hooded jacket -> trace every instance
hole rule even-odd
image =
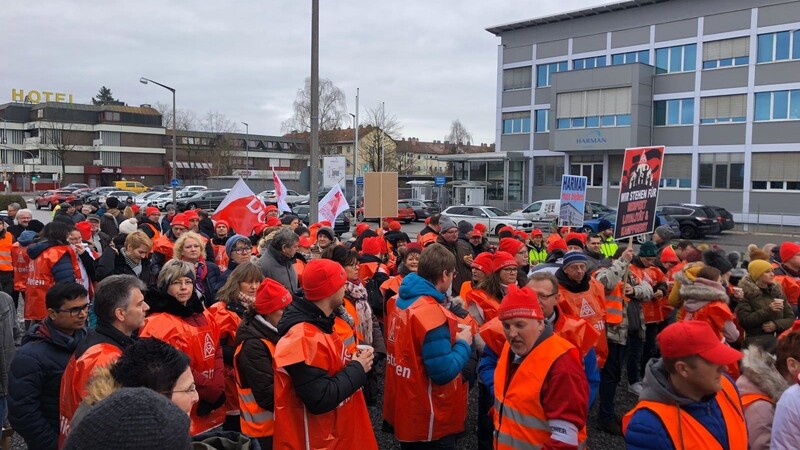
[[[668,373],[664,367],[661,359],[653,359],[648,362],[644,379],[642,383],[643,389],[639,399],[677,406],[683,414],[689,414],[707,429],[709,433],[713,435],[723,448],[727,448],[727,428],[715,395],[710,395],[698,402],[683,396],[675,391],[670,382]],[[631,418],[625,433],[625,442],[628,450],[675,450],[672,442],[661,419],[648,409],[640,409]],[[728,377],[726,373],[722,376]]]
[[[75,274],[69,254],[64,254],[56,263],[52,268],[52,274],[56,283],[64,281],[75,282]],[[67,244],[61,244],[45,239],[45,240],[29,245],[26,250],[31,260],[38,258],[44,251],[52,247]],[[89,254],[86,252],[79,256],[87,269],[94,268],[94,261]],[[93,269],[89,276],[94,275]],[[89,257],[88,261],[83,258]]]
[[[741,279],[738,285],[744,292],[744,298],[737,303],[735,313],[740,325],[745,330],[745,346],[759,342],[767,336],[778,335],[792,325],[795,316],[789,303],[785,300],[785,296],[779,284],[775,283],[764,288],[759,287],[751,277],[747,275]],[[770,303],[776,298],[784,299],[784,307],[782,311],[773,311],[770,307]],[[777,327],[776,332],[768,333],[762,329],[762,325],[770,321],[774,321]]]
[[[725,307],[719,306],[720,309],[726,309],[725,314],[729,314],[732,318],[732,313],[727,306],[729,301],[726,290],[720,283],[710,280],[697,277],[694,281],[690,281],[681,273],[675,275],[681,280],[680,291],[680,295],[683,302],[687,318],[691,313],[695,313],[712,303],[717,302],[721,302]],[[717,334],[721,332],[727,342],[735,342],[739,337],[739,332],[732,320],[726,320],[722,323],[718,323],[723,319],[714,315],[709,323]]]
[[[33,326],[23,338],[22,344],[12,361],[9,378],[8,419],[15,431],[21,435],[30,449],[57,449],[59,428],[59,403],[61,378],[71,355],[87,333],[85,329],[77,330],[71,337],[55,327],[48,318]]]
[[[741,376],[735,381],[742,397],[748,394],[760,394],[765,395],[771,399],[773,403],[762,401],[757,401],[745,407],[744,412],[748,430],[748,443],[751,450],[770,450],[771,433],[775,411],[775,405],[780,397],[787,387],[786,381],[775,368],[774,357],[756,345],[744,350],[744,356],[741,362]]]

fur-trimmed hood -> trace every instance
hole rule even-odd
[[[709,303],[715,301],[721,301],[727,304],[729,300],[726,290],[720,283],[698,277],[691,281],[686,280],[686,282],[680,284],[680,295],[684,302],[685,308],[690,311],[695,311]]]
[[[743,290],[745,297],[752,298],[756,298],[763,295],[772,298],[781,298],[785,299],[785,296],[780,286],[777,282],[765,288],[759,287],[749,274],[742,278],[737,286]]]
[[[740,386],[742,393],[748,393],[750,385],[771,398],[776,403],[783,392],[788,388],[788,384],[775,367],[775,358],[770,354],[756,345],[752,345],[743,351],[744,356],[741,361],[742,375],[744,376],[737,381]]]

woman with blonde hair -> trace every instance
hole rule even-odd
[[[98,281],[112,275],[126,274],[136,276],[148,285],[155,283],[158,273],[151,273],[150,254],[153,247],[153,241],[140,229],[126,236],[124,246],[118,249],[111,246],[107,246],[98,260],[95,272]]]
[[[195,285],[198,295],[202,300],[206,306],[212,306],[216,301],[216,294],[218,290],[225,283],[219,268],[216,264],[205,259],[205,247],[203,239],[200,234],[192,231],[188,231],[180,236],[175,242],[173,254],[173,258],[190,263],[195,269],[196,274]]]

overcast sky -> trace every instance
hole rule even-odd
[[[52,1],[4,0],[3,7],[4,62],[0,67],[0,104],[11,100],[11,88],[71,93],[75,102],[88,103],[102,85],[108,86],[116,97],[130,105],[171,103],[169,92],[156,86],[139,84],[142,75],[177,89],[177,107],[192,110],[200,117],[210,110],[219,111],[234,121],[250,123],[250,133],[280,135],[282,122],[291,115],[293,100],[310,72],[310,0],[252,0],[230,1],[182,0],[56,0]],[[604,0],[322,0],[320,10],[320,76],[331,80],[346,93],[348,110],[354,113],[356,88],[361,88],[360,112],[363,119],[367,109],[385,102],[387,114],[394,114],[402,126],[401,135],[425,140],[444,139],[453,120],[459,118],[477,142],[494,143],[498,38],[484,30],[491,26],[608,3]]]

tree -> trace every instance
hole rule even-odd
[[[367,125],[374,128],[373,132],[369,134],[364,145],[359,146],[359,158],[369,165],[370,171],[384,171],[389,172],[398,171],[398,162],[394,140],[400,139],[402,127],[394,114],[386,114],[385,105],[381,104],[367,110],[366,121]],[[407,164],[403,163],[401,169],[408,168]]]
[[[446,139],[455,149],[455,153],[464,153],[463,147],[471,145],[472,139],[472,135],[468,132],[458,118],[452,122],[449,134]]]
[[[199,123],[199,131],[203,131],[216,134],[216,139],[213,140],[212,147],[203,159],[210,164],[210,168],[207,172],[210,177],[231,175],[233,171],[235,153],[239,150],[244,150],[245,141],[240,149],[227,134],[239,132],[236,123],[228,119],[226,115],[218,111],[208,111],[205,116]]]
[[[68,154],[76,149],[78,142],[78,135],[80,132],[74,129],[72,124],[62,123],[39,122],[39,156],[42,165],[55,165],[60,163],[61,169],[59,180],[63,179],[65,172],[66,161]]]
[[[332,80],[320,79],[319,84],[319,131],[326,131],[341,127],[347,116],[346,98],[344,92],[333,84]],[[293,106],[293,116],[282,123],[282,132],[287,133],[295,133],[310,132],[311,126],[311,79],[306,77],[304,89],[298,90]]]
[[[111,89],[106,87],[107,86],[102,86],[98,93],[95,97],[91,99],[93,105],[104,105],[109,104],[113,102],[118,102],[119,100],[113,97]]]

